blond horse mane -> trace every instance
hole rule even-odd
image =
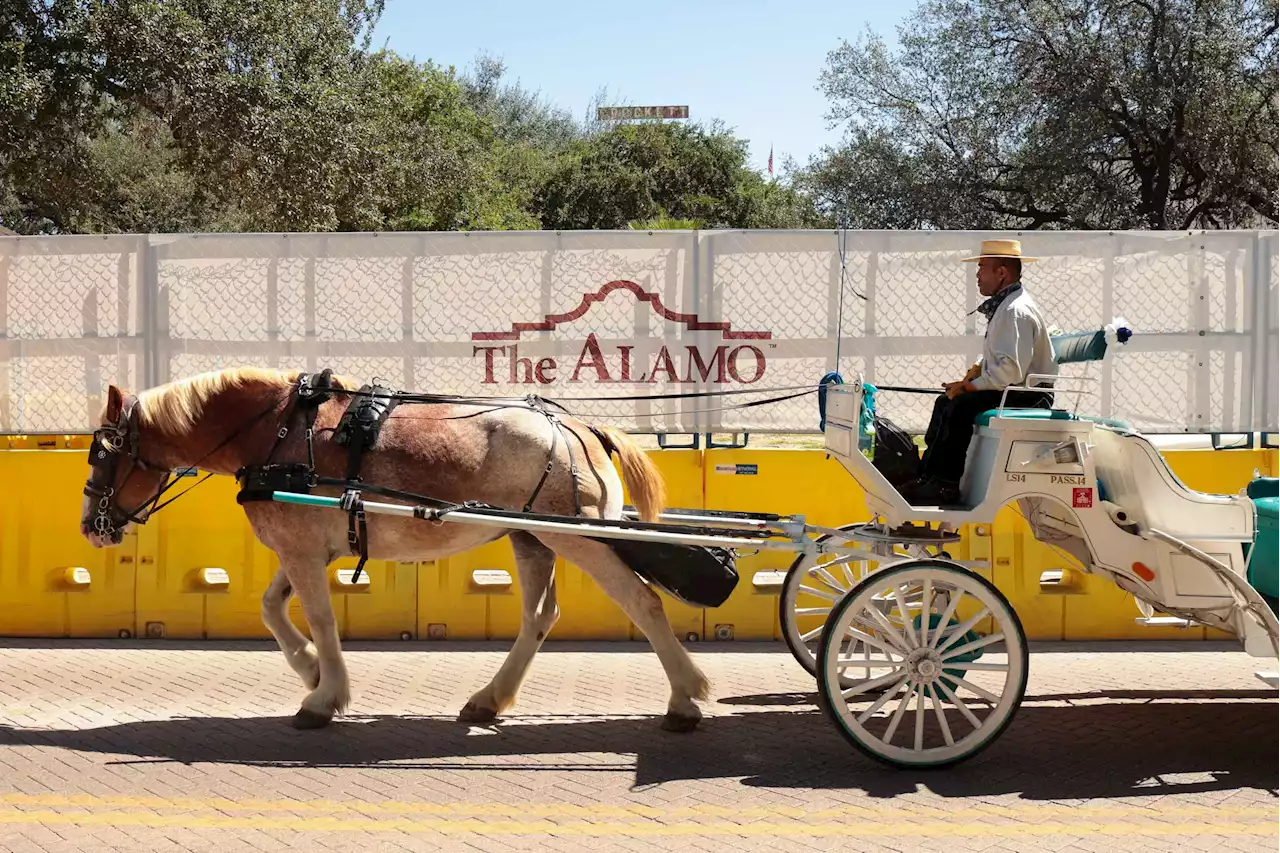
[[[257,367],[237,367],[198,374],[144,391],[138,395],[140,423],[172,433],[183,434],[190,432],[203,414],[205,405],[211,397],[224,391],[255,384],[285,391],[296,381],[299,372]],[[344,388],[355,387],[335,374],[333,383]]]

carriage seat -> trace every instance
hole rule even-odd
[[[1080,415],[1058,409],[1024,408],[1014,409],[1010,408],[1002,411],[994,409],[988,410],[979,415],[975,422],[979,426],[989,426],[992,419],[997,417],[1028,420],[1088,421],[1123,432],[1133,432],[1133,426],[1119,419],[1086,415]]]
[[[1051,336],[1056,361],[1058,365],[1099,361],[1105,358],[1108,345],[1108,329],[1095,331],[1067,333]],[[1132,425],[1118,419],[1074,414],[1064,410],[1031,408],[1023,409],[986,410],[976,420],[977,426],[989,426],[991,419],[997,417],[1030,420],[1048,420],[1089,421],[1122,432],[1134,432]],[[1114,333],[1117,341],[1122,344],[1126,343],[1133,333],[1116,320]]]

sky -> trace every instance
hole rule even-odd
[[[838,143],[841,133],[826,126],[827,99],[816,89],[828,52],[870,28],[894,45],[897,26],[914,4],[908,2],[849,0],[841,3],[785,2],[754,0],[646,0],[633,6],[600,2],[487,0],[471,3],[438,3],[425,0],[388,0],[371,46],[465,71],[482,52],[504,61],[508,83],[516,81],[582,120],[597,91],[606,87],[612,103],[631,105],[689,105],[689,122],[721,121],[750,143],[750,165],[763,171],[772,145],[777,173],[784,153],[803,164],[824,145]]]

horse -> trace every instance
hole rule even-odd
[[[643,449],[622,430],[591,425],[566,414],[550,414],[536,399],[409,398],[393,407],[361,463],[361,481],[455,504],[475,503],[539,513],[621,519],[626,485],[641,521],[657,521],[666,500],[663,477]],[[342,476],[349,451],[335,440],[335,430],[358,385],[325,371],[331,393],[311,407],[306,431],[295,420],[311,374],[240,366],[198,374],[130,395],[111,384],[92,448],[80,532],[96,549],[119,544],[126,531],[150,518],[175,471],[198,467],[211,474],[235,475],[270,458],[309,462],[319,477]],[[523,600],[519,633],[495,676],[460,709],[458,721],[487,724],[513,705],[533,658],[559,617],[553,569],[557,554],[582,568],[644,633],[670,681],[670,696],[661,728],[673,732],[693,731],[702,715],[696,700],[706,700],[710,684],[674,634],[659,596],[605,542],[580,535],[460,524],[380,514],[368,516],[364,540],[370,560],[434,561],[510,536]],[[241,501],[255,537],[279,557],[279,568],[262,596],[262,619],[308,691],[291,722],[298,729],[321,729],[346,710],[352,696],[327,583],[326,567],[353,551],[346,514],[267,500]],[[297,595],[311,635],[311,642],[288,620],[287,605]],[[343,489],[316,486],[315,494],[340,494]],[[612,465],[612,453],[618,454],[622,479]],[[578,477],[577,460],[585,460],[586,475]]]

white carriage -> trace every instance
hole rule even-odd
[[[825,445],[863,488],[873,520],[828,533],[866,545],[876,555],[802,553],[788,573],[780,603],[785,638],[797,660],[818,677],[820,702],[848,741],[878,759],[901,766],[944,766],[966,759],[984,748],[1009,724],[1026,690],[1027,644],[1019,619],[1005,597],[981,574],[990,565],[952,560],[945,550],[963,524],[991,524],[1002,507],[1016,502],[1037,539],[1069,552],[1087,572],[1108,578],[1134,596],[1147,624],[1205,625],[1234,634],[1251,656],[1275,659],[1279,632],[1274,607],[1249,581],[1251,569],[1274,572],[1275,544],[1257,548],[1257,505],[1249,496],[1204,494],[1181,484],[1150,440],[1120,421],[1076,415],[1065,410],[997,408],[978,418],[961,486],[962,506],[911,506],[857,447],[864,398],[861,380],[827,389]],[[1100,333],[1081,337],[1095,355],[1105,344]],[[1259,677],[1276,687],[1276,674],[1259,672]]]

